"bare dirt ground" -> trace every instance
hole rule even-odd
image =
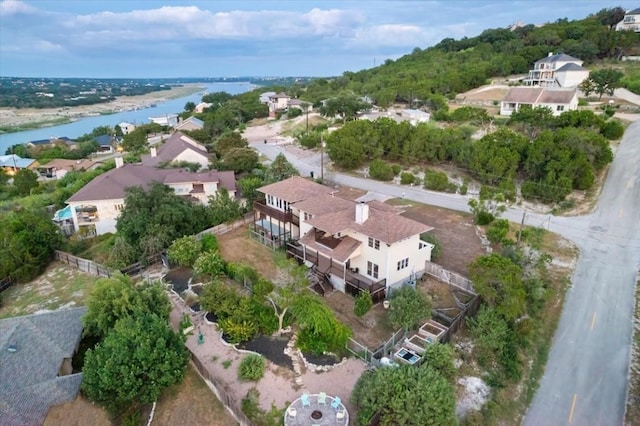
[[[441,242],[442,250],[439,258],[434,261],[447,269],[465,276],[468,272],[467,265],[478,256],[486,253],[482,246],[480,239],[477,235],[472,216],[442,208],[420,204],[410,203],[405,200],[394,199],[387,202],[396,205],[402,205],[405,211],[401,215],[434,227],[430,232]]]
[[[70,426],[110,426],[112,423],[106,411],[99,406],[94,404],[79,394],[74,401],[56,406],[52,407],[49,411],[43,426],[57,426],[61,425]]]
[[[74,107],[64,107],[41,109],[22,109],[0,108],[0,126],[7,127],[17,127],[27,125],[33,126],[48,121],[66,119],[69,121],[73,121],[78,118],[123,110],[129,110],[168,100],[186,96],[204,89],[202,85],[193,83],[163,91],[153,92],[144,95],[132,96],[122,96],[111,102],[91,105],[86,105]]]
[[[273,258],[273,252],[265,246],[255,241],[249,237],[249,227],[241,227],[222,235],[217,236],[222,257],[227,261],[238,262],[242,262],[252,266],[264,277],[274,280],[278,278],[277,268],[274,263]]]
[[[248,126],[242,134],[250,143],[261,142],[265,140],[269,143],[281,143],[286,144],[293,143],[293,138],[290,134],[292,129],[302,124],[306,124],[306,114],[290,120],[275,120],[273,119],[265,121],[262,119],[254,121],[256,125]],[[313,118],[319,116],[316,112],[309,115],[310,127],[312,122],[320,122],[319,118]]]

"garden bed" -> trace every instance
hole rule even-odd
[[[184,267],[179,267],[169,271],[163,278],[163,279],[171,284],[174,291],[179,294],[188,289],[193,273],[193,269]]]
[[[307,362],[313,364],[317,366],[331,366],[340,363],[342,360],[335,355],[331,354],[324,354],[318,355],[308,352],[303,352],[303,355]]]
[[[240,349],[247,350],[258,353],[276,365],[293,370],[293,366],[291,358],[283,352],[284,351],[290,339],[286,337],[273,337],[261,335],[236,346]]]

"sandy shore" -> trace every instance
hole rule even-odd
[[[79,118],[146,107],[153,103],[158,103],[172,99],[183,97],[203,90],[207,87],[197,83],[191,83],[163,91],[153,92],[143,95],[118,97],[112,102],[74,107],[66,107],[43,109],[22,109],[0,108],[0,127],[20,127],[35,128],[61,124],[73,121]]]

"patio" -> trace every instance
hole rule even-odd
[[[308,404],[303,404],[304,396],[301,396],[291,403],[285,412],[284,426],[308,426],[310,425],[317,426],[340,425],[341,426],[349,424],[349,416],[346,408],[339,398],[326,395],[325,402],[321,404],[321,394],[312,394],[308,396]]]

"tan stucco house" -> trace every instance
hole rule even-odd
[[[259,188],[265,199],[254,203],[255,218],[253,232],[254,237],[267,245],[279,247],[285,246],[288,255],[309,266],[324,282],[325,286],[355,295],[362,291],[368,291],[376,302],[381,301],[390,289],[417,279],[423,274],[426,261],[430,261],[432,245],[420,239],[422,233],[430,231],[432,227],[404,217],[393,207],[378,201],[359,202],[342,198],[336,195],[333,189],[298,176]]]
[[[516,87],[511,88],[501,103],[500,115],[510,116],[513,112],[518,111],[524,104],[532,108],[543,107],[550,108],[555,117],[566,111],[577,110],[578,106],[578,98],[576,89],[554,89],[526,87]]]

